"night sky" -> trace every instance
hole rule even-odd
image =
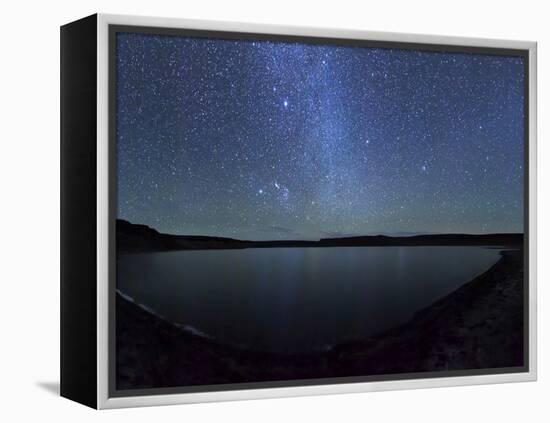
[[[227,40],[120,33],[117,37],[117,118],[118,218],[149,225],[165,233],[223,236],[245,239],[302,239],[371,234],[523,232],[523,59],[515,57],[242,40]]]

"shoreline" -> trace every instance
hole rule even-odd
[[[129,389],[285,380],[383,374],[521,366],[523,362],[523,288],[522,249],[501,251],[501,258],[485,272],[428,306],[416,312],[408,322],[372,336],[331,346],[327,350],[301,354],[278,354],[222,344],[211,338],[177,326],[139,305],[117,293],[117,343],[117,389]]]
[[[255,241],[214,236],[192,235],[177,235],[161,233],[155,229],[145,225],[135,224],[119,219],[116,223],[116,247],[119,254],[172,251],[241,249],[262,248],[321,248],[338,247],[415,246],[490,246],[506,248],[520,248],[523,243],[523,233],[461,234],[457,233],[403,236],[371,235],[330,238],[323,238],[316,240],[259,240]]]
[[[486,271],[430,305],[416,312],[408,322],[369,338],[338,346],[335,350],[340,363],[339,368],[372,373],[402,373],[424,371],[434,371],[518,367],[523,366],[523,249],[502,251],[499,260]]]

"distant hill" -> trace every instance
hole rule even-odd
[[[252,241],[220,237],[188,235],[177,235],[163,234],[148,226],[140,224],[134,224],[127,221],[118,219],[116,223],[116,238],[117,250],[124,252],[182,250],[226,249],[257,248],[292,247],[322,247],[355,246],[473,246],[495,246],[518,247],[523,245],[523,234],[514,233],[508,234],[485,234],[481,235],[467,234],[438,234],[407,236],[387,236],[381,235],[332,238],[324,238],[317,241],[292,240]]]

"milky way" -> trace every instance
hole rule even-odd
[[[243,239],[317,239],[322,237],[366,234],[523,232],[524,154],[523,61],[521,57],[246,40],[231,40],[117,33],[116,141],[117,145],[118,217],[169,233],[225,236]]]

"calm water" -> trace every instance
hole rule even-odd
[[[499,259],[499,250],[476,247],[339,247],[335,248],[288,248],[165,252],[121,255],[118,260],[117,289],[170,320],[227,343],[246,345],[265,350],[296,352],[322,348],[342,341],[364,337],[406,321],[413,313],[452,291],[486,270]]]

